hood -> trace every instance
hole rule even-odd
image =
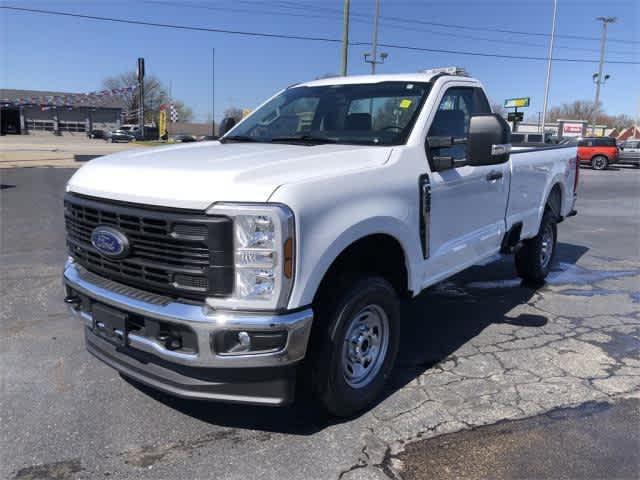
[[[320,177],[334,176],[381,165],[388,160],[392,147],[347,145],[318,145],[314,146],[273,144],[204,142],[195,144],[154,148],[142,150],[136,149],[101,157],[91,161],[76,172],[69,181],[67,190],[85,195],[143,204],[203,210],[218,201],[239,202],[265,202],[279,186]]]

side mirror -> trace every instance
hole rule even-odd
[[[224,135],[229,131],[236,125],[236,121],[234,118],[230,117],[225,117],[219,126],[219,136],[223,136]]]
[[[468,137],[468,150],[467,157],[469,165],[477,166],[497,164],[505,162],[509,159],[509,154],[511,150],[511,134],[509,125],[502,116],[495,114],[479,114],[471,116]]]

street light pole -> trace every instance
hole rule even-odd
[[[546,118],[548,103],[548,99],[551,73],[553,52],[555,36],[557,13],[557,0],[554,0],[552,27],[549,49],[547,63],[547,69],[545,85],[544,99],[542,117],[541,127],[542,141],[545,142],[544,133]]]
[[[342,41],[341,64],[341,76],[347,76],[348,58],[349,29],[349,20],[350,0],[344,0],[343,15],[343,36]]]
[[[600,99],[600,87],[609,77],[607,76],[603,79],[603,69],[607,36],[607,28],[609,23],[613,23],[616,21],[616,17],[599,17],[595,20],[601,21],[603,26],[600,53],[599,68],[598,73],[593,77],[596,84],[596,89],[593,114],[592,117],[592,135],[595,135],[596,118]]]
[[[378,33],[378,28],[380,9],[380,0],[375,0],[375,10],[373,31],[372,46],[372,57],[373,61],[371,63],[371,73],[376,74],[377,53]]]
[[[380,52],[380,60],[378,60],[377,50],[378,40],[378,28],[380,12],[380,0],[375,0],[375,9],[373,29],[372,46],[372,52],[364,54],[365,63],[366,62],[371,64],[371,74],[375,76],[376,70],[376,65],[384,63],[385,59],[389,56],[386,52]]]

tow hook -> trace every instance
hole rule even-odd
[[[163,334],[157,337],[158,340],[164,343],[166,349],[171,351],[176,350],[182,348],[182,343],[181,338],[170,335]]]
[[[64,298],[64,302],[72,307],[76,308],[80,306],[81,304],[81,298],[77,296],[73,295],[69,295]]]

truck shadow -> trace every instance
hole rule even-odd
[[[517,280],[512,258],[505,257],[487,265],[473,267],[427,290],[403,306],[401,345],[396,367],[389,382],[389,386],[379,403],[434,366],[446,360],[455,358],[455,352],[492,324],[506,323],[526,327],[543,327],[549,320],[543,315],[526,314],[515,317],[506,317],[514,307],[528,302],[540,287],[523,284]],[[164,404],[194,418],[219,426],[250,429],[298,435],[311,435],[333,424],[353,420],[330,418],[311,406],[305,398],[288,407],[276,408],[235,405],[179,399],[162,393],[127,379],[134,386]],[[559,243],[555,261],[573,265],[589,250],[582,246]],[[491,288],[467,287],[474,282]]]

